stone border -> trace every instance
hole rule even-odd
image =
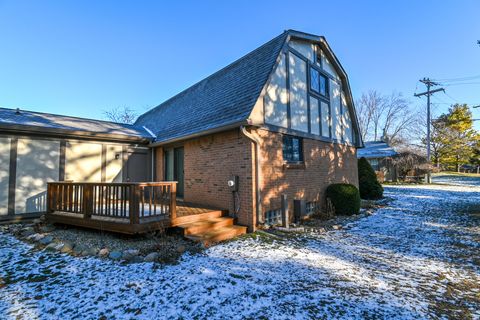
[[[55,230],[55,226],[46,223],[44,217],[33,220],[33,223],[20,223],[4,225],[0,225],[0,231],[10,234],[23,241],[33,244],[36,249],[42,250],[69,254],[76,257],[93,257],[121,262],[135,263],[150,262],[159,262],[160,254],[157,252],[151,252],[144,256],[140,254],[140,250],[136,249],[129,249],[121,251],[111,251],[107,248],[96,248],[88,247],[80,243],[75,244],[69,241],[65,241],[58,239],[51,235],[51,232]],[[178,251],[181,255],[185,250],[182,252]]]

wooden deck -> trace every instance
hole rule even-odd
[[[184,224],[195,220],[194,216],[202,217],[211,213],[223,215],[224,211],[217,209],[176,201],[176,182],[123,183],[87,183],[65,182],[53,182],[48,184],[47,193],[47,219],[51,222],[128,234],[144,233]]]

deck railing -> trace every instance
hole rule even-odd
[[[163,218],[172,220],[176,218],[176,188],[177,182],[160,182],[126,183],[50,182],[47,188],[47,212],[53,212],[58,211],[77,214],[82,214],[86,220],[94,216],[114,218],[128,220],[132,224],[138,224],[145,220],[151,220],[151,218]]]

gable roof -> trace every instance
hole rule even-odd
[[[324,37],[293,30],[288,30],[222,69],[197,83],[142,115],[138,118],[135,124],[145,126],[152,130],[157,137],[155,142],[159,144],[228,129],[248,124],[249,118],[257,101],[266,85],[277,63],[281,51],[287,40],[292,37],[309,41],[320,44],[323,50],[336,69],[345,86],[345,90],[352,117],[355,132],[360,141],[356,141],[357,146],[363,146],[359,132],[357,117],[347,75],[344,69],[326,41]]]
[[[386,142],[382,141],[370,141],[364,143],[365,147],[357,151],[357,157],[359,158],[364,157],[368,159],[375,158],[393,157],[399,154],[390,146]]]
[[[245,124],[254,106],[276,63],[277,58],[289,32],[285,32],[239,59],[147,112],[139,117],[135,124],[146,126],[157,135],[157,142],[167,141],[214,129],[235,125]]]
[[[58,135],[81,136],[98,137],[96,138],[119,140],[145,142],[152,141],[155,137],[145,128],[140,126],[90,119],[67,116],[16,109],[0,108],[0,130],[7,131],[46,134]]]

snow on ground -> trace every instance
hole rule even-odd
[[[480,187],[480,175],[468,174],[470,175],[454,174],[437,174],[432,177],[432,181],[435,183],[448,184],[453,185],[472,186],[476,186]]]
[[[38,251],[8,235],[0,234],[0,278],[0,318],[13,319],[138,319],[211,319],[222,318],[226,319],[361,318],[462,318],[480,318],[480,187],[435,185],[431,186],[387,186],[385,195],[393,199],[389,206],[376,211],[374,215],[351,222],[342,230],[277,239],[248,237],[213,247],[198,256],[184,256],[180,264],[160,267],[148,263],[124,265],[94,258],[76,258],[56,253]]]

